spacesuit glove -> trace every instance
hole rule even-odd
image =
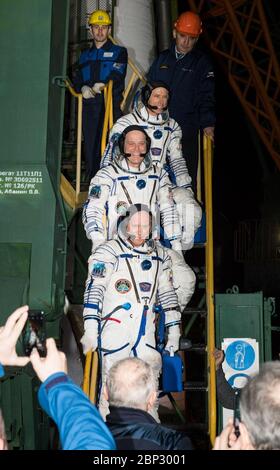
[[[165,346],[165,350],[167,350],[170,352],[171,349],[169,348],[173,347],[173,351],[175,352],[179,350],[179,342],[181,334],[179,325],[175,325],[170,327],[168,333],[167,342]]]
[[[88,99],[93,98],[95,97],[95,93],[93,92],[91,87],[84,85],[81,89],[82,95],[84,99]]]
[[[87,352],[96,350],[98,345],[98,323],[95,319],[91,321],[86,321],[85,324],[85,331],[83,336],[80,341],[83,347],[83,353],[86,355]]]
[[[93,93],[96,94],[100,94],[102,90],[105,86],[105,84],[101,82],[97,82],[97,84],[96,82],[92,88]]]

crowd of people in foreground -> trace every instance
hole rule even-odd
[[[55,422],[58,428],[62,450],[112,450],[116,449],[155,450],[189,450],[193,448],[190,439],[184,434],[165,427],[155,421],[149,413],[157,397],[157,386],[151,366],[138,358],[126,358],[115,363],[109,373],[106,385],[106,395],[109,403],[110,411],[105,424],[98,411],[79,387],[75,385],[67,374],[67,366],[65,354],[57,349],[54,339],[47,339],[47,354],[45,358],[40,357],[36,347],[32,351],[30,357],[20,357],[16,351],[16,344],[21,334],[28,316],[28,305],[19,308],[8,317],[5,325],[0,328],[0,375],[4,376],[4,366],[26,366],[30,361],[41,383],[38,395],[39,403],[44,410]],[[213,450],[280,450],[280,361],[263,363],[259,373],[250,379],[241,392],[240,407],[241,419],[239,423],[239,437],[237,437],[234,424],[231,419],[215,442]],[[3,418],[0,414],[0,450],[8,449]]]

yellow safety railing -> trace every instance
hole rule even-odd
[[[83,386],[83,390],[89,398],[91,402],[95,404],[96,400],[98,381],[98,355],[96,351],[93,353],[87,353],[85,367],[84,371]],[[113,96],[112,92],[113,88],[113,82],[111,79],[108,84],[104,89],[105,112],[102,135],[101,144],[101,154],[103,154],[106,147],[107,137],[108,133],[110,129],[113,125]],[[106,215],[104,212],[102,221],[106,231]]]
[[[88,352],[86,356],[85,369],[84,368],[83,389],[84,393],[89,397],[90,401],[94,404],[96,403],[97,394],[98,376],[98,355],[97,351],[92,352]]]
[[[79,203],[80,189],[81,181],[81,156],[82,134],[82,106],[83,108],[82,94],[75,91],[71,84],[69,80],[65,79],[65,84],[67,88],[74,97],[78,100],[77,123],[77,144],[76,149],[77,153],[76,162],[76,177],[75,200],[75,205]]]
[[[113,87],[113,82],[114,81],[110,80],[107,85],[104,89],[105,113],[104,118],[102,135],[101,144],[101,154],[102,156],[104,152],[106,147],[107,140],[107,136],[110,129],[112,128],[113,124],[113,93],[112,95]]]
[[[80,207],[87,198],[87,192],[81,192],[81,159],[82,137],[82,115],[83,101],[81,93],[77,93],[68,79],[62,79],[64,84],[71,94],[73,96],[78,100],[77,125],[77,142],[76,151],[77,155],[76,162],[76,187],[74,189],[70,182],[66,179],[64,175],[61,175],[61,183],[60,187],[62,195],[67,204],[74,209]],[[113,81],[109,81],[109,82],[104,89],[105,111],[101,142],[101,153],[102,155],[106,147],[108,133],[113,125]],[[146,79],[133,62],[128,57],[128,65],[131,70],[131,75],[123,94],[123,100],[121,104],[122,111],[124,108],[130,93],[132,91],[137,79],[139,80],[144,84],[146,83]],[[118,43],[110,36],[111,41],[115,44]]]
[[[141,73],[129,58],[128,60],[128,64],[130,67],[132,72],[128,83],[124,91],[123,96],[123,100],[121,104],[122,111],[125,107],[126,101],[128,97],[130,92],[133,88],[137,79],[139,79],[143,84],[143,86],[147,82],[143,75]]]
[[[202,158],[201,145],[201,134],[199,130],[198,135],[198,165],[196,179],[196,193],[197,199],[201,204],[202,202],[202,167],[201,162]]]
[[[87,191],[81,192],[81,160],[82,138],[82,119],[83,99],[81,93],[77,93],[68,79],[63,79],[64,84],[71,94],[73,96],[78,100],[77,123],[76,165],[76,185],[75,189],[62,173],[61,178],[61,182],[60,187],[62,195],[67,204],[74,209],[81,206],[87,197]],[[112,94],[113,84],[112,80],[103,88],[105,104],[105,114],[103,127],[101,148],[103,153],[105,149],[107,136],[109,131],[113,124],[113,103]]]
[[[213,445],[216,435],[216,379],[215,360],[213,354],[212,354],[215,348],[215,320],[214,297],[214,273],[213,250],[213,217],[212,194],[212,175],[213,153],[213,145],[211,139],[204,135],[203,140],[204,176],[205,188],[206,225],[206,251],[205,255],[206,263],[206,294],[207,316],[207,344],[208,366],[208,412],[209,434],[211,442]]]
[[[128,65],[130,68],[132,73],[128,83],[124,91],[123,96],[123,100],[121,104],[121,109],[123,110],[130,92],[133,88],[137,79],[139,79],[144,85],[147,82],[145,77],[144,76],[133,62],[132,60],[128,58]],[[117,45],[118,44],[110,35],[110,39],[113,43]]]

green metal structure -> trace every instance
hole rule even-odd
[[[224,338],[254,338],[259,344],[259,356],[260,362],[270,361],[272,357],[271,334],[272,329],[271,322],[271,317],[274,312],[274,298],[265,299],[262,292],[239,294],[235,285],[231,293],[215,295],[216,327],[216,344],[219,349]]]
[[[4,323],[8,315],[17,307],[26,303],[32,308],[44,310],[47,316],[47,335],[59,338],[59,321],[63,312],[67,225],[63,203],[59,192],[64,104],[64,90],[54,85],[52,77],[66,74],[68,30],[68,0],[23,0],[15,2],[0,0],[0,40],[1,62],[0,74],[1,112],[0,130],[1,140],[0,178],[1,216],[0,249],[0,324]],[[41,420],[35,394],[36,381],[31,367],[7,373],[0,383],[0,398],[11,448],[33,449],[47,447],[47,441],[43,417]]]
[[[275,314],[275,298],[264,298],[262,292],[240,294],[236,285],[225,294],[215,294],[215,301],[216,323],[216,346],[220,348],[224,338],[249,338],[256,339],[259,345],[259,359],[260,363],[268,361],[272,359],[272,334],[274,331],[279,335],[280,328],[273,326],[273,321]],[[218,428],[220,433],[223,427],[222,408],[219,403],[218,410]]]

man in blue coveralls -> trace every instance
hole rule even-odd
[[[89,25],[93,41],[91,48],[84,50],[80,56],[79,63],[74,80],[75,89],[83,94],[83,131],[87,178],[91,179],[99,169],[101,153],[100,147],[104,116],[104,99],[101,91],[107,82],[113,79],[113,100],[114,120],[118,119],[122,114],[120,107],[122,99],[122,94],[124,89],[127,64],[127,52],[126,48],[115,45],[108,39],[111,32],[111,20],[109,15],[106,11],[100,10],[96,10],[90,16],[89,21]]]
[[[191,177],[194,191],[196,191],[196,183],[198,159],[198,129],[203,130],[204,134],[214,139],[215,116],[214,77],[213,67],[207,54],[196,47],[199,36],[202,32],[202,25],[199,16],[189,10],[181,14],[174,25],[173,33],[174,41],[170,48],[164,51],[156,58],[151,67],[148,74],[149,81],[162,81],[168,85],[170,90],[169,111],[170,116],[178,123],[182,130],[182,147],[188,170]]]

